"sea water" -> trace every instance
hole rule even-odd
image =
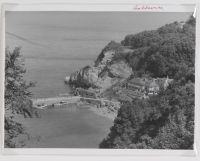
[[[128,34],[133,34],[145,30],[155,29],[165,24],[178,20],[182,21],[188,18],[191,13],[159,13],[113,12],[6,12],[6,46],[12,49],[17,46],[21,46],[21,55],[23,56],[26,70],[25,79],[29,81],[37,82],[35,87],[31,89],[34,98],[52,97],[69,92],[69,87],[64,84],[64,78],[74,72],[87,65],[92,65],[103,48],[112,40],[119,42]],[[39,140],[34,140],[31,144],[27,144],[28,147],[45,147],[64,148],[97,148],[102,139],[106,137],[114,121],[98,115],[87,109],[83,109],[79,108],[75,111],[64,108],[57,109],[51,109],[41,112],[41,118],[27,119],[23,122],[25,124],[30,135],[38,135]]]
[[[167,23],[170,23],[174,21],[187,19],[191,13],[153,13],[121,12],[6,12],[6,46],[12,49],[17,46],[21,46],[21,53],[25,60],[26,73],[25,78],[29,81],[37,82],[36,87],[32,89],[33,97],[50,97],[64,93],[66,93],[69,89],[64,83],[64,78],[74,72],[87,65],[93,65],[93,63],[104,47],[112,40],[119,42],[124,39],[125,36],[129,34],[134,34],[141,31],[155,29]]]

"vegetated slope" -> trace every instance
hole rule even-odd
[[[194,133],[194,89],[195,77],[194,73],[195,51],[195,19],[191,16],[186,23],[180,23],[176,22],[168,24],[153,31],[145,31],[135,35],[130,35],[126,36],[119,46],[124,46],[132,49],[132,52],[125,53],[117,51],[112,60],[114,62],[123,60],[125,62],[131,67],[133,72],[132,77],[144,77],[144,75],[148,75],[148,77],[164,77],[168,76],[175,80],[168,87],[166,90],[161,90],[158,95],[151,96],[149,99],[136,99],[123,104],[120,109],[108,136],[100,144],[100,148],[128,148],[171,149],[193,149]],[[101,53],[98,59],[103,59],[103,53]],[[98,64],[99,60],[95,62]]]
[[[193,68],[194,63],[195,39],[195,31],[193,19],[192,18],[185,23],[180,23],[176,22],[163,26],[156,30],[142,32],[135,35],[130,35],[126,36],[124,40],[120,44],[112,41],[104,48],[100,54],[92,67],[88,66],[74,73],[70,77],[70,83],[80,87],[87,88],[91,87],[94,88],[99,88],[104,90],[110,87],[121,80],[126,79],[131,76],[141,76],[144,74],[153,77],[167,77],[174,78],[179,70],[183,68]]]
[[[17,47],[12,51],[8,51],[10,50],[6,49],[5,56],[5,92],[4,96],[5,104],[5,119],[4,117],[5,122],[4,131],[5,131],[4,136],[5,136],[4,143],[6,148],[16,148],[23,147],[25,143],[19,142],[15,140],[17,136],[25,134],[26,132],[22,124],[16,121],[16,116],[20,114],[30,118],[34,117],[38,117],[38,114],[36,109],[32,107],[32,102],[30,99],[31,94],[30,89],[30,88],[35,86],[35,83],[31,82],[26,82],[23,77],[26,71],[24,65],[24,63],[22,57],[20,53],[20,49],[21,48]]]

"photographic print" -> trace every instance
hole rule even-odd
[[[194,121],[195,53],[195,31],[196,21],[192,12],[123,12],[67,11],[5,11],[5,91],[4,95],[5,101],[4,148],[61,148],[128,149],[193,149],[194,139]]]

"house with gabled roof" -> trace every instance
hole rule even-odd
[[[161,88],[163,88],[165,90],[173,80],[174,79],[169,79],[168,77],[166,78],[156,78],[156,79],[154,78],[150,83],[148,87],[148,94],[151,95],[153,94],[154,95],[158,93]]]
[[[126,88],[133,91],[137,91],[143,93],[147,95],[157,95],[159,91],[161,88],[166,89],[169,85],[170,81],[171,83],[173,79],[169,79],[168,77],[166,78],[148,78],[150,79],[146,78],[134,78],[128,81],[127,85],[126,83]]]
[[[148,91],[148,95],[155,95],[159,92],[160,88],[159,84],[156,82],[156,79],[154,79],[151,81],[150,82],[147,87]]]
[[[145,78],[134,78],[127,83],[127,88],[130,89],[134,90],[141,91],[145,90],[146,82],[145,83]]]

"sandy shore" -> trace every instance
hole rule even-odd
[[[78,105],[81,109],[81,107],[86,107],[91,111],[100,116],[106,117],[107,118],[111,120],[114,120],[115,119],[117,115],[117,111],[112,111],[108,109],[110,108],[106,107],[97,108],[97,106],[95,105],[83,102],[80,101],[78,104]]]
[[[115,109],[108,107],[110,106],[103,106],[99,107],[95,104],[86,102],[85,101],[81,101],[79,96],[66,96],[68,97],[63,96],[59,96],[57,97],[47,98],[43,98],[33,99],[33,105],[35,108],[42,109],[42,110],[46,109],[50,107],[51,108],[56,108],[61,107],[64,105],[69,105],[64,107],[69,107],[70,105],[71,104],[75,104],[80,108],[86,107],[91,111],[100,116],[106,117],[107,118],[113,120],[116,118],[117,114],[117,110],[113,110]],[[100,99],[103,100],[105,99]],[[107,101],[106,99],[105,101]]]
[[[33,101],[33,105],[34,107],[39,109],[43,109],[43,110],[51,106],[51,108],[55,108],[60,107],[63,105],[72,104],[77,104],[80,108],[83,107],[87,107],[96,114],[100,116],[102,116],[108,118],[112,120],[114,120],[117,115],[117,110],[115,110],[111,108],[108,106],[103,106],[99,107],[95,104],[91,103],[86,103],[88,102],[82,101],[79,99],[82,97],[76,96],[70,96],[66,97],[58,97],[46,98],[42,98],[31,100]],[[107,101],[108,100],[100,99],[101,100]],[[96,100],[98,99],[93,99]],[[109,100],[108,101],[109,103]]]
[[[90,111],[92,111],[96,114],[107,118],[113,120],[114,120],[117,115],[117,111],[112,111],[107,107],[103,107],[99,108],[95,105],[91,103],[87,103],[83,101],[80,101],[80,97],[78,96],[73,96],[69,97],[60,97],[44,98],[34,99],[33,102],[33,106],[36,108],[40,109],[44,109],[48,108],[48,107],[53,105],[55,107],[53,108],[62,107],[62,105],[73,104],[77,104],[80,108],[83,107],[88,107]]]
[[[110,112],[109,110],[104,107],[105,108],[101,108],[91,107],[90,110],[94,112],[96,114],[100,116],[101,116],[105,117],[114,121],[115,117],[116,119],[117,113]]]

